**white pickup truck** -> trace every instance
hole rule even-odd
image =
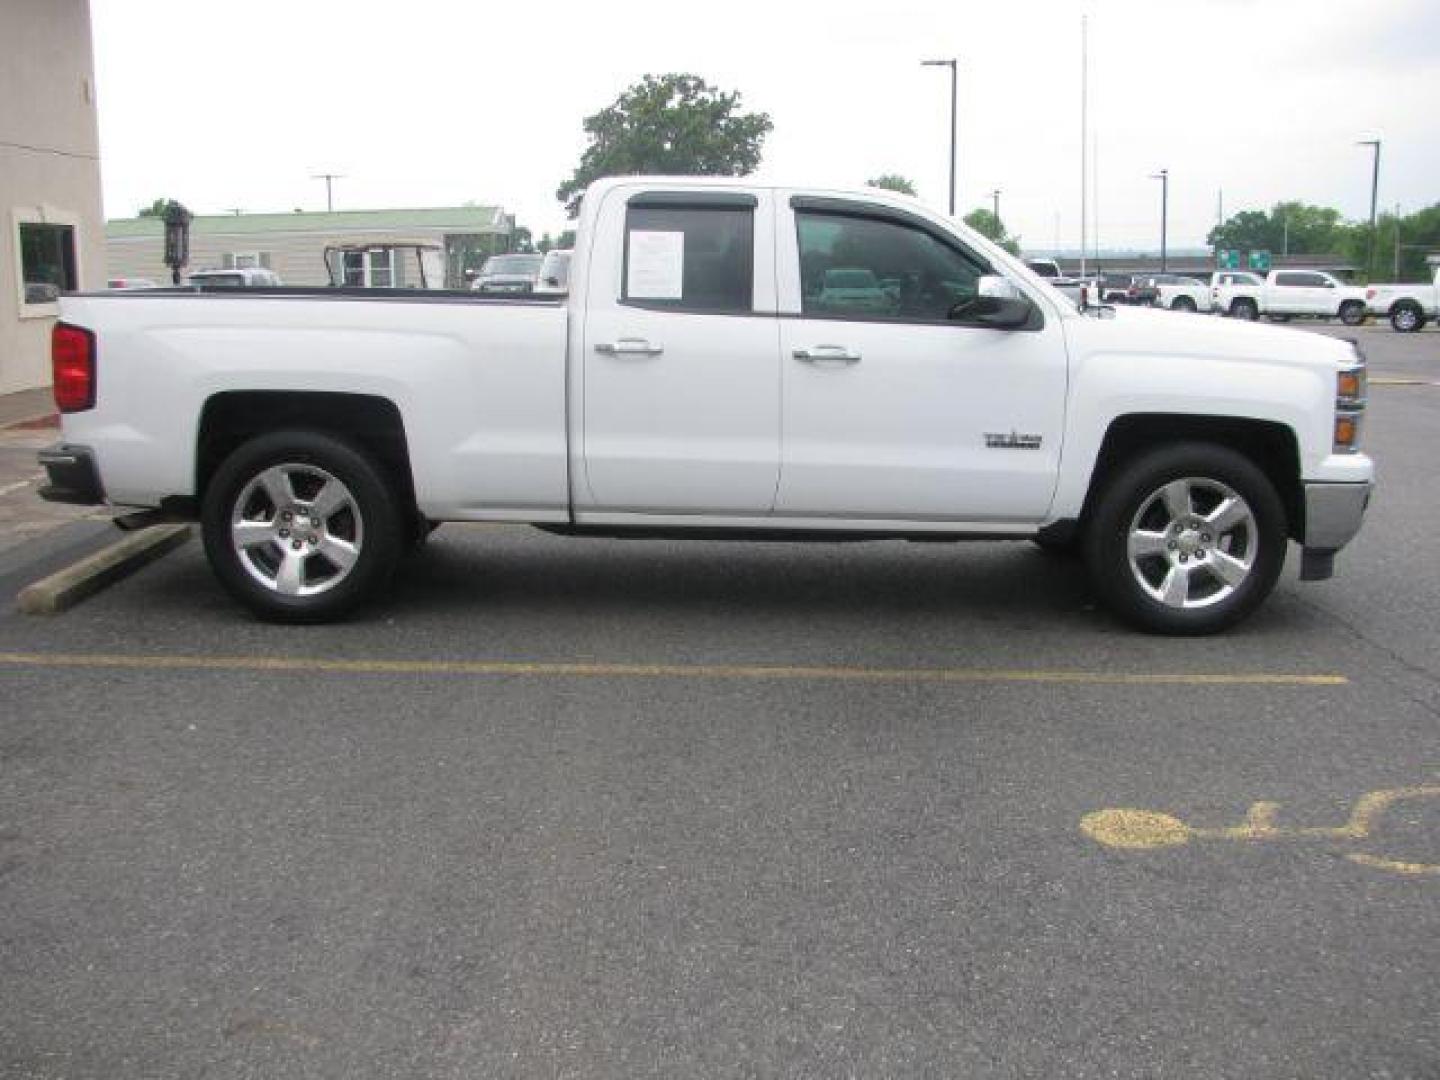
[[[1379,284],[1370,286],[1366,289],[1367,306],[1372,314],[1388,317],[1393,329],[1400,332],[1415,332],[1421,330],[1429,320],[1440,318],[1440,264],[1433,268],[1433,281],[1428,285]]]
[[[1032,539],[1048,549],[1081,548],[1097,592],[1117,614],[1141,628],[1176,634],[1218,631],[1250,613],[1274,587],[1291,539],[1303,546],[1302,579],[1329,577],[1335,553],[1357,533],[1371,492],[1373,463],[1357,446],[1366,396],[1365,361],[1353,343],[1235,323],[1198,323],[1151,310],[1079,309],[981,236],[902,197],[761,186],[731,179],[619,178],[593,184],[583,201],[568,297],[496,299],[465,292],[309,289],[113,292],[64,296],[52,352],[64,441],[42,453],[50,499],[146,509],[122,522],[199,518],[207,554],[222,584],[263,618],[313,622],[339,616],[383,586],[404,549],[438,521],[521,522],[571,536],[730,536],[757,539]]]
[[[1263,315],[1281,322],[1294,318],[1339,318],[1346,326],[1357,326],[1365,321],[1367,314],[1365,290],[1359,287],[1347,286],[1328,273],[1316,271],[1277,270],[1270,272],[1262,284],[1252,284],[1239,280],[1212,289],[1216,310],[1231,317],[1253,320]]]

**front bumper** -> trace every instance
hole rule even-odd
[[[89,448],[60,443],[41,450],[38,456],[39,463],[47,471],[49,483],[40,488],[38,494],[47,501],[80,505],[100,505],[106,500],[93,453]]]
[[[1373,490],[1373,482],[1342,483],[1308,482],[1303,485],[1305,504],[1305,532],[1303,544],[1301,580],[1323,580],[1333,576],[1334,555],[1358,533]]]

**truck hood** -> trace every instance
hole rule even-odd
[[[1160,362],[1190,358],[1213,358],[1262,364],[1334,369],[1355,363],[1359,349],[1352,339],[1341,339],[1302,330],[1216,316],[1197,315],[1121,305],[1114,308],[1114,317],[1100,317],[1091,311],[1066,320],[1067,335],[1079,355],[1091,353],[1124,353],[1153,355]]]

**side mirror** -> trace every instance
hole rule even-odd
[[[977,282],[977,294],[982,297],[987,297],[999,299],[1023,299],[1023,295],[1017,286],[1008,279],[1000,275],[982,275]]]
[[[1035,311],[1030,301],[1022,297],[999,297],[978,295],[957,303],[948,312],[948,319],[966,325],[998,330],[1018,330],[1030,323]]]

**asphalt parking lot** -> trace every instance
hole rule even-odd
[[[1359,331],[1374,377],[1366,438],[1382,477],[1365,529],[1328,583],[1299,584],[1294,556],[1270,604],[1236,633],[1185,642],[1136,636],[1097,609],[1074,566],[1020,544],[767,545],[566,540],[515,527],[445,527],[405,569],[390,600],[345,626],[285,629],[252,622],[222,595],[193,544],[61,617],[0,617],[0,1075],[18,1077],[480,1077],[795,1076],[1439,1078],[1440,1067],[1440,563],[1432,553],[1440,528],[1440,334],[1396,335],[1386,327]]]

